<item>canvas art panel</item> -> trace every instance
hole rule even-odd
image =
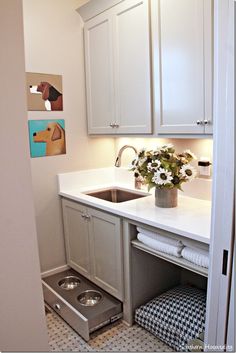
[[[62,80],[62,76],[60,75],[46,74],[38,73],[34,73],[26,72],[26,85],[27,93],[28,111],[63,111],[63,103]]]
[[[35,157],[52,156],[64,154],[66,153],[65,128],[65,123],[64,119],[55,119],[51,120],[28,120],[29,131],[29,135],[30,149],[31,157]]]

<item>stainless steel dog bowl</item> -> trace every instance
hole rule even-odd
[[[69,276],[65,277],[58,282],[58,285],[63,289],[68,290],[72,290],[79,286],[80,282],[81,282],[79,278],[75,276]]]
[[[91,290],[87,290],[83,292],[77,297],[77,299],[81,305],[86,306],[94,306],[98,304],[101,300],[102,299],[102,295],[99,291]]]

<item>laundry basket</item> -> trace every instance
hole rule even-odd
[[[188,347],[187,347],[189,340],[197,338],[204,331],[205,325],[206,303],[206,291],[187,285],[181,285],[164,293],[138,308],[135,312],[135,321],[141,326],[177,351],[185,352],[188,351]]]

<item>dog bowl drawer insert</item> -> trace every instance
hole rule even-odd
[[[51,307],[72,327],[87,341],[89,340],[89,326],[88,319],[84,317],[81,313],[76,310],[61,297],[55,292],[43,281],[43,290],[44,298],[47,303]]]
[[[75,271],[71,269],[42,278],[42,282],[45,302],[54,310],[76,331],[87,341],[90,333],[122,317],[122,303],[118,300],[107,293]],[[71,287],[75,287],[72,290]]]

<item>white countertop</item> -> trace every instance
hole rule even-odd
[[[114,203],[100,199],[84,194],[86,192],[112,187],[121,188],[138,191],[133,188],[133,176],[120,168],[103,168],[105,169],[90,170],[78,172],[62,174],[58,175],[59,187],[59,195],[114,214],[122,217],[175,233],[188,238],[208,244],[210,243],[211,202],[209,201],[180,195],[180,191],[178,198],[178,207],[174,208],[160,208],[155,206],[155,201],[154,194],[141,198],[120,203]],[[144,191],[139,191],[142,193],[148,193]]]

